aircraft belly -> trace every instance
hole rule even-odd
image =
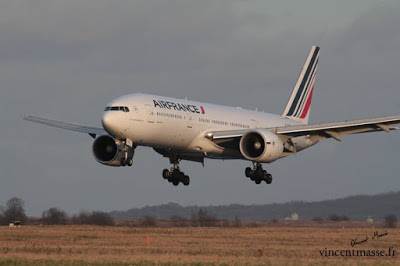
[[[169,124],[168,126],[164,123],[156,123],[158,122],[151,123],[144,121],[140,122],[132,123],[132,125],[128,131],[128,136],[136,145],[143,146],[159,147],[177,149],[187,149],[189,145],[196,136],[196,135],[193,129],[186,128],[179,125],[173,125]]]

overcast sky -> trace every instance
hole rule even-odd
[[[24,198],[28,215],[40,215],[43,210],[56,206],[72,214],[82,210],[117,210],[174,202],[184,205],[259,204],[300,200],[313,201],[359,194],[373,194],[400,190],[399,169],[400,132],[364,134],[344,137],[342,144],[328,139],[299,154],[264,166],[274,177],[274,183],[257,185],[244,177],[244,169],[252,164],[245,161],[222,161],[206,160],[204,169],[199,163],[181,162],[181,169],[192,177],[190,187],[175,187],[161,178],[161,170],[169,167],[169,161],[148,148],[137,148],[132,168],[113,168],[97,164],[91,153],[92,139],[87,135],[39,125],[21,120],[25,113],[78,123],[100,125],[102,111],[109,101],[122,95],[135,92],[149,93],[259,110],[281,114],[311,46],[318,45],[321,51],[310,119],[311,123],[356,119],[400,113],[400,1],[203,1],[148,1],[108,1],[104,0],[32,1],[0,1],[0,206],[13,196]]]

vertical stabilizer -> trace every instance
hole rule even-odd
[[[320,48],[316,46],[313,46],[309,54],[298,79],[288,103],[282,116],[286,117],[299,122],[303,124],[308,124],[309,117],[316,74],[317,70],[317,66],[319,57]]]

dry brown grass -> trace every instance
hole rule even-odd
[[[356,237],[360,240],[368,236],[372,237],[374,230],[384,233],[385,229],[360,228],[311,228],[277,227],[231,228],[147,228],[125,227],[71,226],[24,226],[19,229],[0,227],[0,265],[33,265],[49,265],[58,264],[71,265],[100,264],[153,265],[157,264],[174,265],[186,264],[191,265],[239,265],[246,264],[267,265],[274,264],[297,265],[328,265],[384,264],[391,265],[400,264],[400,229],[388,229],[388,235],[377,240],[370,240],[364,244],[354,247],[354,249],[379,249],[388,250],[392,245],[399,253],[396,257],[321,257],[319,251],[325,248],[332,249],[353,249],[350,245],[350,240]],[[150,247],[146,247],[148,235],[150,239]]]

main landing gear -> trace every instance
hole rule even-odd
[[[175,186],[178,186],[181,181],[185,186],[188,186],[190,182],[190,178],[182,172],[180,171],[179,166],[179,161],[176,159],[170,161],[173,161],[173,167],[170,169],[172,170],[164,169],[162,173],[163,178],[167,180]]]
[[[263,170],[262,165],[259,163],[253,163],[254,165],[252,170],[249,166],[245,170],[245,175],[257,184],[259,184],[262,182],[260,181],[264,181],[268,184],[271,184],[272,182],[272,175],[268,173],[266,172],[268,171]]]

